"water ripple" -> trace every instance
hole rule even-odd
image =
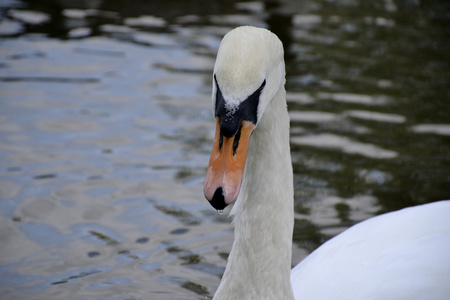
[[[291,137],[291,143],[299,145],[316,147],[326,149],[335,149],[343,152],[349,154],[356,154],[364,156],[369,158],[382,159],[389,159],[397,157],[398,153],[394,151],[390,150],[383,149],[374,145],[355,141],[349,138],[333,134],[325,133],[321,134],[315,135],[296,137]]]

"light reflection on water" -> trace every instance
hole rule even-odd
[[[132,2],[121,10],[114,1],[90,3],[91,7],[74,7],[64,1],[55,2],[53,7],[25,2],[15,2],[16,9],[6,6],[0,30],[5,37],[0,46],[0,199],[0,263],[0,294],[2,298],[53,299],[97,298],[120,299],[201,299],[211,297],[219,282],[233,238],[229,219],[216,213],[203,198],[202,186],[215,126],[211,114],[211,71],[221,37],[234,26],[246,24],[268,27],[280,36],[286,49],[288,99],[291,119],[291,142],[294,171],[296,221],[294,237],[294,263],[328,239],[355,223],[382,212],[450,197],[450,120],[448,116],[449,84],[448,55],[450,47],[445,35],[449,23],[448,16],[439,13],[446,7],[445,1],[417,6],[414,1],[372,3],[319,1],[297,1],[233,3],[209,1],[200,7],[189,2],[167,1],[162,4]]]

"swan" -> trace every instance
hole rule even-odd
[[[293,197],[293,176],[290,153],[289,136],[289,122],[285,91],[285,70],[282,44],[276,35],[265,29],[248,26],[243,26],[232,30],[224,36],[219,48],[214,68],[212,89],[213,111],[216,122],[216,131],[204,185],[204,195],[211,205],[220,212],[228,205],[233,204],[230,214],[235,228],[234,241],[222,279],[213,299],[358,299],[449,299],[450,291],[450,200],[410,208],[372,218],[356,225],[325,243],[291,270],[292,239],[294,220]]]

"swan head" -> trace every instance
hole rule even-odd
[[[285,72],[282,43],[276,35],[265,29],[248,26],[244,26],[234,29],[225,35],[219,47],[213,74],[213,90],[212,95],[214,114],[216,121],[216,133],[204,187],[205,196],[212,206],[218,210],[222,210],[237,199],[240,190],[251,134],[256,128],[270,102],[285,81]]]

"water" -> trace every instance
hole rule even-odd
[[[449,5],[444,1],[423,2],[413,1],[286,1],[258,2],[208,1],[201,4],[193,1],[99,1],[82,3],[61,0],[38,3],[34,1],[7,1],[1,4],[0,85],[0,298],[6,299],[207,299],[212,296],[220,281],[232,243],[232,228],[226,212],[221,216],[204,200],[202,188],[215,128],[211,107],[211,74],[217,49],[223,34],[238,25],[249,24],[270,28],[283,40],[286,52],[288,102],[291,118],[291,143],[294,172],[296,219],[294,237],[294,265],[325,241],[355,223],[380,213],[450,197],[450,138]]]

